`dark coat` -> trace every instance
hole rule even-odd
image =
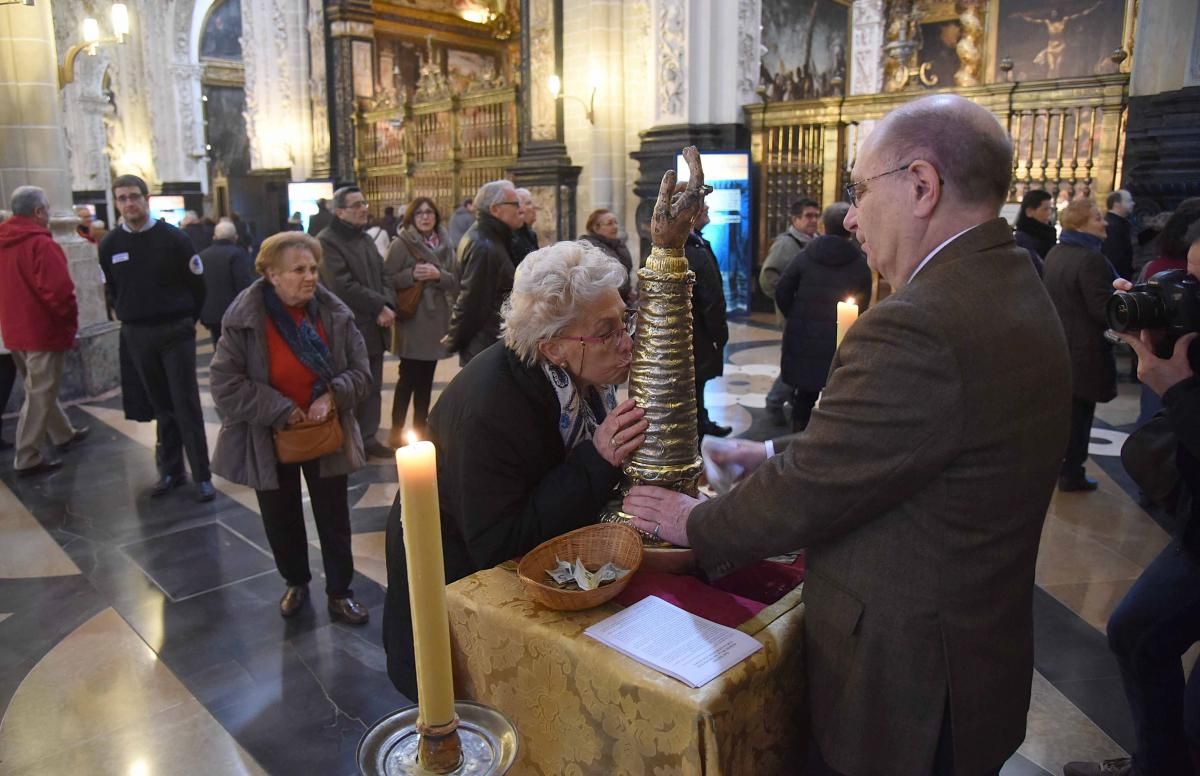
[[[781,357],[782,377],[786,384],[800,390],[818,392],[824,387],[836,348],[836,304],[850,297],[855,297],[861,315],[868,309],[872,287],[872,274],[861,251],[848,239],[834,236],[819,236],[810,241],[806,248],[792,260],[776,284],[776,302],[786,318]]]
[[[488,213],[480,212],[475,224],[469,229],[459,247],[456,271],[459,283],[459,293],[452,307],[448,336],[450,352],[461,354],[467,360],[477,355],[497,341],[500,335],[502,304],[512,290],[515,270],[509,251],[512,238],[512,229]]]
[[[448,385],[429,416],[430,436],[436,447],[442,535],[447,584],[522,554],[546,540],[596,521],[619,481],[620,471],[602,458],[589,439],[566,451],[558,426],[560,410],[556,395],[542,367],[525,365],[503,343],[496,343],[472,360]],[[389,675],[399,690],[416,700],[408,587],[400,504],[398,497],[388,518],[386,545],[388,583],[383,628]]]
[[[1102,246],[1101,251],[1121,276],[1126,279],[1133,280],[1133,259],[1136,239],[1132,223],[1128,219],[1111,212],[1105,214],[1106,236]]]
[[[999,769],[1025,737],[1033,671],[1033,606],[1034,574],[1042,528],[1067,440],[1070,410],[1069,357],[1052,302],[1002,218],[976,226],[947,245],[906,285],[859,318],[836,353],[823,398],[804,433],[776,442],[787,445],[727,495],[699,503],[689,515],[688,537],[701,567],[714,576],[788,548],[807,547],[804,636],[807,692],[814,738],[831,769],[855,776],[890,776],[931,773],[947,702],[950,708],[956,773],[981,774]]]
[[[194,222],[187,225],[182,228],[192,242],[193,248],[198,252],[205,250],[213,243],[215,227],[214,225],[201,222]]]
[[[261,279],[237,296],[222,321],[222,334],[210,365],[211,393],[222,423],[216,442],[212,463],[213,472],[231,481],[259,490],[275,490],[279,488],[273,430],[284,428],[296,404],[270,384],[266,326],[270,325],[262,293],[266,280]],[[343,432],[343,448],[319,459],[321,478],[347,474],[367,464],[361,435],[354,410],[371,391],[371,375],[366,351],[350,309],[326,289],[318,285],[315,298],[334,364],[335,375],[329,384]]]
[[[626,271],[626,279],[618,291],[625,302],[629,304],[632,293],[633,262],[627,246],[622,240],[609,240],[596,234],[586,233],[577,238],[580,242],[585,242],[596,247],[620,263]]]
[[[333,213],[327,209],[321,209],[310,217],[307,233],[312,236],[318,236],[321,231],[330,226],[334,219]]]
[[[469,231],[476,221],[475,214],[465,207],[459,206],[454,212],[449,220],[447,230],[452,249],[456,252],[463,236]]]
[[[1080,399],[1096,402],[1107,402],[1117,395],[1116,370],[1113,346],[1103,336],[1107,327],[1105,311],[1107,301],[1113,294],[1112,271],[1105,257],[1100,253],[1077,245],[1058,244],[1046,258],[1044,282],[1056,308],[1065,333],[1071,356],[1073,394]]]
[[[366,345],[369,356],[381,355],[390,345],[391,333],[389,328],[377,325],[376,320],[384,307],[395,307],[395,279],[390,268],[386,267],[373,241],[362,231],[337,220],[318,235],[324,254],[320,269],[322,283],[354,312],[357,325]]]
[[[1053,226],[1041,222],[1027,216],[1018,216],[1017,226],[1014,232],[1014,239],[1018,246],[1034,251],[1043,261],[1057,242],[1057,234]]]
[[[514,266],[518,266],[527,255],[539,248],[539,239],[537,234],[529,225],[524,225],[518,229],[513,231],[513,235],[510,252]]]
[[[226,310],[239,293],[255,281],[253,261],[246,250],[232,240],[216,240],[199,254],[204,266],[203,276],[206,288],[204,305],[201,311],[200,321],[208,326],[219,324]]]
[[[723,374],[723,352],[729,338],[722,278],[717,260],[707,240],[694,232],[688,236],[685,246],[685,254],[690,270],[697,276],[692,291],[693,338],[696,380],[701,381],[714,378]]]

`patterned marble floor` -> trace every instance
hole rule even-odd
[[[372,622],[360,630],[331,622],[321,606],[285,622],[275,609],[281,589],[251,490],[218,479],[216,501],[197,505],[186,487],[153,502],[144,493],[155,478],[152,425],[124,421],[117,396],[70,408],[73,421],[93,426],[93,433],[56,474],[27,480],[15,478],[10,454],[0,461],[0,771],[6,774],[353,774],[355,743],[372,720],[407,703],[388,683],[381,641],[384,523],[397,486],[390,461],[378,461],[350,478],[357,597],[372,610]],[[1116,669],[1103,637],[1104,622],[1122,595],[1167,539],[1136,501],[1116,454],[1137,410],[1137,386],[1122,384],[1120,398],[1098,411],[1090,467],[1102,484],[1094,494],[1056,494],[1048,515],[1037,568],[1035,677],[1027,739],[1002,772],[1007,776],[1058,773],[1068,759],[1118,757],[1132,745],[1131,727]],[[733,322],[725,377],[709,384],[707,398],[714,419],[733,426],[736,434],[762,439],[783,432],[764,416],[764,396],[778,370],[779,334],[765,315]],[[211,343],[201,339],[198,360],[210,445],[219,426],[207,389]],[[436,392],[457,372],[454,361],[443,361],[435,378]],[[314,575],[322,568],[309,515]],[[4,438],[13,438],[15,418],[3,423]],[[395,362],[389,360],[385,379],[395,380]]]

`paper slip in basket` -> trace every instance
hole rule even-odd
[[[694,615],[655,596],[650,596],[585,630],[586,635],[640,662],[696,688],[701,687],[738,663],[763,648],[761,643],[747,634]]]

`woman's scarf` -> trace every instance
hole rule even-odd
[[[543,367],[560,405],[559,426],[565,449],[569,451],[582,442],[593,438],[596,428],[616,406],[616,387],[611,385],[597,387],[589,387],[582,398],[576,383],[565,370],[551,363],[544,363]]]
[[[1101,237],[1073,230],[1063,230],[1060,238],[1060,242],[1065,245],[1069,245],[1081,247],[1096,252],[1101,252],[1103,241]]]
[[[310,402],[328,391],[328,387],[335,374],[332,354],[317,330],[316,322],[318,313],[318,307],[315,297],[305,305],[305,315],[297,325],[271,283],[264,283],[262,287],[266,312],[294,356],[307,368],[318,377],[313,386]]]
[[[443,269],[439,250],[445,243],[447,239],[444,232],[440,226],[433,231],[427,239],[412,225],[403,228],[399,234],[400,238],[405,240],[415,260],[431,263],[441,269]]]

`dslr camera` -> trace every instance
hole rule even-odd
[[[1162,358],[1170,358],[1176,339],[1186,334],[1200,331],[1200,281],[1188,275],[1186,270],[1176,269],[1157,273],[1144,283],[1135,285],[1130,291],[1117,291],[1107,300],[1106,315],[1108,327],[1118,332],[1128,332],[1146,329],[1162,330],[1166,333],[1155,348],[1155,354]]]

